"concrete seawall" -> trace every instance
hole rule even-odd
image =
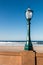
[[[35,53],[32,51],[24,51],[20,52],[0,52],[0,65],[35,65]]]

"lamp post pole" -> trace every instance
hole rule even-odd
[[[30,24],[31,26],[30,20],[31,19],[27,20],[27,42],[26,42],[28,46],[28,50],[32,50],[32,45],[31,41],[30,30],[30,26],[31,28]]]
[[[26,16],[27,22],[27,41],[25,45],[25,50],[32,50],[32,45],[30,33],[30,23],[31,25],[30,21],[32,17],[32,11],[29,7],[26,12]]]

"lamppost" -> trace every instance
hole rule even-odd
[[[30,23],[31,25],[30,21],[32,17],[33,12],[29,7],[26,11],[26,15],[27,23],[27,39],[25,47],[25,50],[32,50],[32,44],[30,36]]]

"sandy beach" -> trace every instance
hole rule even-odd
[[[25,46],[26,42],[0,42],[0,51],[12,51],[12,52],[17,51],[20,52],[18,51],[23,51]],[[43,44],[37,44],[36,42],[31,44],[33,44],[33,49],[34,51],[42,53],[43,51]]]
[[[12,52],[17,51],[18,52],[24,50],[24,47],[22,46],[0,46],[0,51],[5,51],[6,53],[6,51],[10,52],[11,51]]]

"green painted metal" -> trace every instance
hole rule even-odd
[[[27,41],[25,45],[24,50],[32,50],[32,44],[30,36],[30,20],[27,20]]]
[[[28,46],[26,42],[24,49],[24,50],[28,50]]]
[[[28,43],[28,46],[26,42],[24,49],[25,50],[32,50],[33,48],[32,43]]]

